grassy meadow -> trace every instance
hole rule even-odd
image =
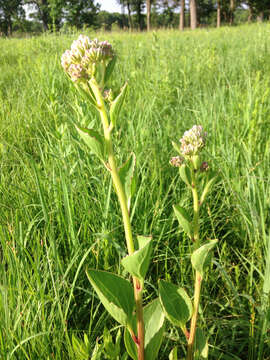
[[[198,30],[193,32],[163,31],[148,33],[90,33],[85,35],[111,41],[119,56],[111,85],[116,88],[129,80],[129,90],[113,140],[123,150],[118,155],[118,163],[124,162],[131,150],[136,153],[139,180],[131,214],[134,234],[153,235],[154,255],[146,283],[145,299],[155,299],[158,279],[166,279],[182,285],[191,295],[193,291],[190,241],[179,227],[172,210],[172,204],[191,205],[191,199],[175,168],[170,166],[169,159],[176,154],[170,142],[179,140],[184,131],[200,123],[208,133],[207,151],[210,166],[219,171],[219,177],[202,210],[204,220],[200,226],[206,239],[220,239],[202,289],[200,325],[209,336],[209,359],[270,360],[270,214],[270,25],[262,24],[215,30]],[[0,359],[21,360],[77,359],[72,350],[72,333],[81,340],[86,333],[93,348],[98,337],[101,343],[104,326],[112,330],[113,339],[119,327],[110,317],[100,303],[85,274],[85,268],[96,268],[122,273],[120,259],[126,250],[119,206],[108,173],[80,140],[72,122],[95,123],[96,129],[101,126],[97,114],[78,94],[62,69],[60,62],[61,56],[78,34],[70,35],[53,35],[24,39],[0,39],[0,330]],[[179,360],[185,357],[185,338],[167,323],[167,332],[160,351],[159,360],[167,359],[171,348],[178,344]]]

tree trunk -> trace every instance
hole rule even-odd
[[[133,24],[131,16],[130,2],[128,0],[127,2],[128,16],[129,25],[132,32],[133,28]]]
[[[190,11],[190,26],[192,30],[196,29],[197,25],[197,11],[196,0],[191,0],[189,1]]]
[[[147,31],[150,31],[150,24],[151,8],[151,0],[147,0],[146,3],[147,1]]]
[[[262,11],[258,14],[257,18],[257,22],[262,22],[264,17],[264,12]]]
[[[136,9],[138,22],[140,31],[144,30],[143,29],[143,17],[141,11],[141,1],[137,1],[137,4]]]
[[[8,16],[7,19],[7,35],[10,36],[12,35],[12,29],[13,31],[12,26],[12,21],[11,16]]]
[[[179,26],[179,30],[182,31],[184,30],[185,22],[185,0],[180,0],[180,4],[181,8],[180,11]]]
[[[249,6],[249,10],[248,21],[249,24],[252,20],[253,16],[253,10],[251,6]]]
[[[229,24],[232,25],[233,25],[234,19],[235,2],[235,1],[236,0],[230,0],[230,8],[229,12],[230,12],[229,20]]]
[[[217,3],[217,28],[219,28],[221,24],[221,12],[220,1],[218,0]]]

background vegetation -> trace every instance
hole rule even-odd
[[[269,211],[270,207],[270,124],[270,71],[269,24],[214,30],[198,30],[194,32],[162,31],[147,34],[99,33],[98,37],[112,42],[119,55],[112,87],[117,87],[129,80],[128,97],[114,138],[123,149],[124,161],[131,150],[136,153],[139,176],[136,199],[133,203],[132,224],[136,234],[153,235],[155,256],[149,274],[152,284],[157,284],[158,279],[166,279],[182,285],[191,293],[191,273],[189,241],[179,228],[171,207],[174,203],[191,204],[191,200],[175,169],[169,165],[169,158],[174,155],[170,140],[177,141],[192,124],[202,124],[208,133],[209,165],[219,171],[219,179],[202,210],[205,220],[201,226],[207,238],[219,238],[219,243],[201,295],[204,317],[200,317],[201,327],[209,333],[210,359],[270,359],[269,325],[270,259]],[[72,333],[80,337],[87,333],[92,347],[98,338],[101,343],[104,325],[110,328],[115,324],[103,308],[86,278],[85,268],[90,267],[123,273],[118,261],[125,251],[124,237],[117,200],[113,192],[109,175],[79,139],[71,121],[94,122],[99,126],[98,116],[90,106],[79,97],[61,68],[59,57],[77,35],[46,35],[22,40],[1,40],[0,71],[0,259],[0,359],[75,359],[71,344]],[[160,352],[160,359],[167,359],[171,345],[179,344],[180,358],[184,356],[184,339],[175,331],[168,331]],[[149,299],[157,296],[157,288],[146,284],[146,295]]]
[[[112,30],[123,29],[131,31],[155,28],[177,28],[181,30],[190,26],[193,30],[197,27],[215,26],[219,27],[223,24],[233,25],[247,22],[269,20],[270,14],[270,0],[150,0],[117,0],[122,9],[121,13],[112,13],[100,10],[102,1],[88,0],[0,0],[0,35],[5,36],[17,35],[16,36],[28,35],[32,33],[36,34],[47,31],[54,32],[70,33],[82,28],[90,30]]]

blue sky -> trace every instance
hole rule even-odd
[[[101,10],[105,10],[109,12],[121,12],[121,6],[118,4],[117,0],[97,0],[98,3],[101,4]]]

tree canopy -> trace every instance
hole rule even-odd
[[[153,28],[166,27],[175,27],[183,30],[185,24],[194,28],[198,26],[204,26],[226,24],[232,25],[244,21],[257,21],[268,20],[270,16],[270,0],[248,0],[244,1],[238,0],[117,0],[122,8],[121,13],[110,13],[106,11],[101,11],[101,5],[95,0],[0,0],[0,30],[3,36],[11,35],[14,29],[22,31],[30,31],[34,29],[43,29],[43,31],[56,31],[62,28],[74,27],[79,29],[85,27],[90,27],[94,29],[102,28],[108,30],[115,27],[142,30]]]

